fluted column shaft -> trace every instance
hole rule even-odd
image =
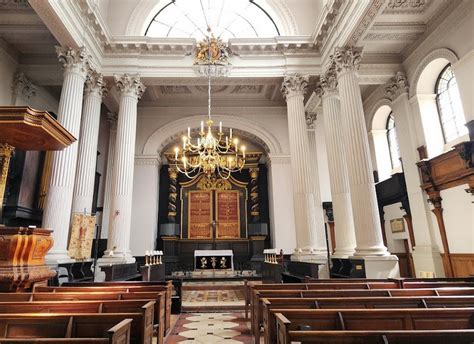
[[[343,136],[351,196],[351,200],[356,238],[355,256],[378,256],[389,255],[383,243],[380,220],[371,163],[369,146],[361,96],[356,73],[359,64],[360,54],[350,49],[342,50],[336,49],[335,59],[341,105]]]
[[[315,235],[316,239],[315,248],[318,254],[327,254],[326,239],[324,219],[324,211],[322,207],[319,179],[318,158],[317,151],[316,132],[315,128],[316,123],[314,122],[311,127],[307,129],[309,153],[309,158],[308,156],[311,172],[311,183],[315,209],[316,231]]]
[[[340,102],[337,93],[336,89],[325,89],[322,97],[323,115],[324,117],[326,145],[327,149],[331,191],[335,229],[335,250],[332,256],[338,258],[351,256],[354,252],[356,244],[354,224],[353,219],[349,185],[343,140],[343,136],[340,129],[342,119]]]
[[[86,80],[85,94],[81,127],[81,139],[79,143],[78,158],[73,198],[72,212],[80,212],[91,213],[94,190],[97,155],[97,150],[100,120],[100,115],[102,99],[105,87],[102,77],[98,72],[91,71]]]
[[[104,204],[102,218],[102,233],[107,232],[107,238],[110,238],[112,236],[111,231],[113,227],[109,226],[112,198],[113,173],[113,169],[115,154],[116,139],[117,127],[117,118],[116,114],[109,113],[109,132],[108,153],[107,160],[106,181],[104,195]]]
[[[305,112],[304,105],[304,93],[307,85],[308,77],[303,77],[297,74],[292,75],[286,75],[281,89],[286,97],[287,104],[291,165],[292,174],[297,246],[294,257],[297,260],[299,254],[305,260],[304,255],[317,253],[317,248],[321,246],[318,242],[317,231],[322,230],[324,225],[323,221],[322,208],[320,215],[316,210],[314,181],[312,180],[315,176],[308,159],[311,156],[306,128]]]
[[[115,256],[120,257],[130,257],[131,212],[132,208],[133,177],[134,167],[134,156],[137,116],[137,106],[138,100],[145,89],[138,76],[131,76],[126,74],[122,76],[116,76],[115,80],[120,93],[120,104],[117,124],[116,145],[114,157],[112,188],[112,206],[109,221],[110,226],[108,242],[108,250],[113,250]]]
[[[54,247],[48,252],[47,261],[56,262],[63,260],[68,260],[67,249],[71,210],[78,149],[78,142],[75,142],[66,149],[53,152],[51,177],[43,216],[43,227],[53,229]],[[58,112],[58,121],[79,140],[84,83],[88,66],[88,59],[84,49],[69,49],[57,48],[58,54],[65,67],[64,78]]]

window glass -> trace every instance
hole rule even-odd
[[[397,134],[396,131],[394,118],[392,113],[389,114],[386,127],[387,131],[387,137],[389,148],[391,164],[393,170],[401,166],[400,158],[400,154]]]
[[[439,116],[445,142],[450,142],[463,135],[468,133],[467,129],[465,125],[465,120],[458,88],[456,80],[450,64],[448,64],[439,75],[435,88]]]
[[[179,38],[188,37],[200,39],[208,35],[207,28],[209,27],[214,36],[226,41],[230,38],[251,38],[274,37],[279,35],[279,30],[270,15],[260,6],[256,0],[177,0],[168,2],[164,7],[163,6],[150,23],[145,33],[145,36],[154,37],[170,37]]]

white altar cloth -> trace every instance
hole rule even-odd
[[[195,250],[194,253],[195,271],[196,269],[196,258],[201,257],[206,257],[211,256],[217,257],[217,256],[221,257],[222,256],[226,257],[230,257],[231,261],[231,267],[232,271],[234,270],[233,257],[233,251],[231,250]]]

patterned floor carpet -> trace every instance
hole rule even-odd
[[[239,307],[244,307],[244,296],[242,290],[188,290],[183,292],[183,305],[184,310],[188,309],[191,307],[222,307],[222,309],[227,309],[225,308],[230,306]]]
[[[237,344],[244,343],[249,344],[253,343],[253,337],[250,333],[249,327],[249,323],[245,321],[243,313],[193,313],[191,314],[181,314],[171,332],[165,340],[165,344],[184,343],[189,344],[193,343],[197,344],[218,343]]]

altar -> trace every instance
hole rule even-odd
[[[233,257],[233,250],[194,250],[194,271],[211,270],[234,270]]]

